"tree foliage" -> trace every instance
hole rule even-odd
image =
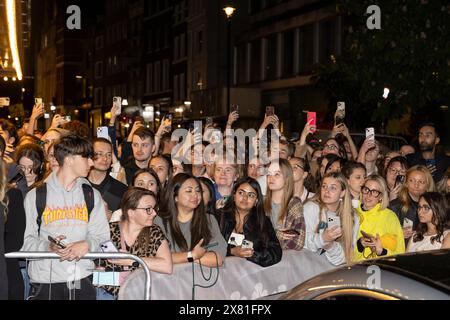
[[[332,101],[346,101],[349,117],[357,120],[360,128],[369,123],[386,123],[388,119],[399,118],[410,109],[413,117],[431,109],[438,110],[441,105],[449,105],[450,97],[450,2],[442,0],[339,0],[335,10],[343,17],[343,42],[341,55],[336,57],[332,56],[329,64],[317,66],[315,70],[317,85],[327,91]],[[367,8],[374,4],[381,8],[381,30],[368,30],[366,23],[370,15],[366,13]],[[385,86],[390,89],[390,95],[387,100],[382,97]]]

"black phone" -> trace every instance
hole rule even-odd
[[[367,239],[372,241],[374,238],[373,236],[367,233],[362,230],[361,229],[361,233],[363,237]]]
[[[404,184],[406,177],[407,176],[401,175],[397,175],[395,182],[395,187],[400,184]]]
[[[65,249],[66,247],[62,242],[57,240],[50,236],[48,236],[48,240],[56,245],[62,249]]]
[[[9,184],[14,184],[20,181],[24,178],[24,175],[20,172],[18,172],[13,178],[9,180]]]

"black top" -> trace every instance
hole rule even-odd
[[[114,212],[120,208],[121,200],[124,194],[128,189],[126,185],[115,179],[108,174],[107,174],[106,178],[98,185],[91,183],[91,185],[101,193],[103,199],[108,205],[108,209]]]
[[[268,238],[268,243],[264,244],[261,239],[260,235],[256,229],[255,222],[252,218],[249,218],[243,227],[245,239],[253,242],[254,255],[246,259],[263,267],[267,267],[278,263],[282,258],[282,250],[274,229],[269,217],[265,217],[265,225],[264,229],[266,230]],[[236,225],[234,215],[225,213],[223,213],[220,229],[225,241],[228,241]],[[234,246],[228,244],[227,252],[227,256],[231,256],[231,250]]]
[[[5,217],[4,215],[5,209],[4,205],[0,203],[0,300],[8,300],[8,282],[6,270],[6,263],[4,254],[5,254],[4,234],[5,224]]]
[[[8,210],[7,219],[5,227],[5,252],[7,253],[20,251],[23,244],[26,225],[26,216],[24,206],[24,200],[21,191],[17,189],[11,189],[7,192],[8,202]],[[23,300],[24,287],[22,275],[20,269],[20,265],[21,261],[17,259],[9,259],[6,261],[7,265],[7,270],[9,293],[9,300]]]
[[[424,159],[420,152],[412,154],[406,156],[408,162],[411,167],[417,165],[422,165],[427,167],[430,171],[432,175],[435,182],[439,182],[443,177],[446,171],[450,166],[450,157],[445,155],[437,155],[434,160],[434,164],[429,161]]]
[[[132,181],[135,174],[140,168],[136,165],[135,159],[133,155],[131,143],[129,142],[125,142],[122,149],[122,157],[120,161],[120,162],[122,166],[125,170],[126,175],[126,179],[128,186],[132,185]]]
[[[401,201],[398,198],[390,202],[389,208],[396,214],[400,222],[400,224],[403,228],[404,219],[407,218],[412,221],[413,221],[413,230],[415,230],[420,221],[419,220],[417,212],[418,208],[418,202],[415,202],[410,196],[410,204],[411,204],[408,211],[404,215],[401,209],[402,205]]]

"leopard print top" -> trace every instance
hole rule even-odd
[[[127,248],[123,248],[129,253],[142,258],[148,257],[152,257],[156,256],[157,251],[162,243],[166,238],[163,232],[160,227],[156,225],[153,225],[147,228],[150,228],[150,245],[147,247],[140,247],[137,245],[137,241],[130,247],[126,244],[125,244]],[[115,246],[120,250],[121,248],[121,244],[120,229],[119,222],[110,223],[110,229],[111,239]],[[128,271],[132,272],[138,268],[132,266],[128,267],[128,270],[124,270],[124,267],[120,266],[114,265],[105,260],[100,260],[99,266],[104,267],[106,271],[113,271],[117,272]],[[109,286],[102,286],[102,288],[117,297],[118,292],[121,287]]]

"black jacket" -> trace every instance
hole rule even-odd
[[[1,203],[0,205],[0,300],[8,300],[8,281],[6,269],[6,263],[4,253],[5,255],[4,235],[5,223],[5,219],[4,214],[5,208]]]
[[[244,233],[245,239],[253,242],[254,255],[250,258],[246,259],[263,267],[267,267],[278,263],[282,257],[282,250],[274,229],[270,220],[267,216],[265,219],[265,229],[268,234],[268,241],[267,245],[264,245],[258,233],[258,230],[254,230],[255,222],[251,218],[244,224]],[[229,214],[223,213],[221,224],[220,226],[222,235],[227,242],[232,234],[236,224],[234,216]],[[231,256],[231,251],[232,245],[228,244],[227,252],[227,256]]]
[[[412,221],[413,221],[413,230],[415,230],[420,221],[419,220],[417,212],[418,208],[418,203],[416,202],[410,197],[410,202],[411,204],[408,211],[407,210],[406,215],[402,213],[401,207],[402,209],[402,204],[400,200],[398,198],[390,202],[389,209],[391,209],[397,216],[400,222],[400,224],[403,228],[404,219],[407,218]]]
[[[126,185],[115,179],[108,174],[104,180],[100,185],[96,185],[91,182],[92,186],[100,192],[103,199],[108,205],[108,209],[114,212],[119,209],[120,209],[120,205],[122,198],[124,194],[128,189]]]
[[[7,219],[5,227],[5,252],[7,253],[20,251],[23,244],[25,228],[26,226],[26,218],[24,206],[24,202],[21,191],[17,189],[11,189],[7,192],[8,202],[8,210]],[[24,286],[22,275],[20,269],[19,260],[15,259],[7,259],[7,273],[9,284],[9,300],[23,300]]]
[[[435,182],[439,182],[443,177],[446,171],[450,166],[450,157],[449,157],[445,155],[436,155],[435,159],[436,163],[435,165],[435,169],[431,170],[432,175]],[[411,154],[406,156],[408,162],[411,167],[416,165],[420,165],[427,166],[425,158],[424,160],[420,152],[418,153]]]
[[[126,180],[128,185],[131,186],[134,175],[140,168],[136,165],[136,162],[133,153],[132,149],[132,145],[130,142],[126,142],[123,144],[122,153],[122,157],[120,161],[121,165],[124,169],[126,174]]]

